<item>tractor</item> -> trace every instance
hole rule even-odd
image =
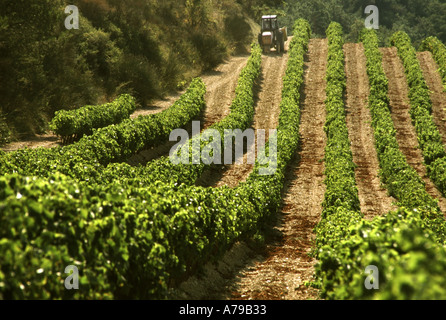
[[[284,52],[285,48],[284,47],[285,42],[287,39],[287,28],[285,27],[280,28],[278,22],[277,15],[263,15],[262,18],[261,27],[261,31],[258,36],[258,41],[263,50],[264,53],[269,53],[272,48],[275,48],[276,52],[280,54]]]

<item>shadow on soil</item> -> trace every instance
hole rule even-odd
[[[231,249],[227,251],[223,258],[216,262],[207,264],[194,275],[190,277],[175,288],[171,289],[169,299],[186,300],[244,300],[244,297],[238,294],[239,284],[244,272],[255,270],[258,263],[265,262],[268,256],[273,254],[274,250],[284,244],[284,238],[283,233],[278,229],[284,225],[286,215],[283,211],[283,204],[278,212],[263,231],[264,239],[264,243],[254,242],[236,242]],[[288,194],[292,181],[297,178],[296,173],[301,161],[300,153],[302,149],[300,141],[298,147],[286,170],[287,174],[282,192],[282,200]],[[221,168],[211,172],[207,178],[200,181],[200,185],[205,186],[209,186],[215,184],[225,172]],[[264,78],[260,78],[256,86],[256,98],[258,101],[258,95]],[[301,97],[300,106],[305,100],[305,82],[301,89]],[[305,61],[308,62],[308,55],[305,55]],[[304,71],[308,68],[305,64]]]

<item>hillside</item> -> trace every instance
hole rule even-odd
[[[385,46],[390,45],[389,38],[397,31],[403,31],[408,33],[415,45],[418,46],[422,40],[431,35],[437,36],[441,41],[446,42],[446,26],[445,22],[446,10],[446,2],[443,0],[430,0],[428,1],[416,0],[328,0],[302,0],[298,1],[284,1],[280,8],[285,13],[284,22],[291,25],[296,18],[303,18],[309,21],[313,33],[319,37],[325,37],[325,31],[332,21],[340,23],[343,28],[346,39],[351,42],[356,42],[360,32],[364,26],[364,21],[368,15],[364,13],[366,7],[370,5],[375,5],[379,11],[379,30],[378,30],[380,45]]]
[[[207,0],[160,1],[134,0],[121,1],[105,0],[80,0],[76,2],[80,14],[79,29],[65,30],[64,22],[68,15],[63,11],[70,2],[62,0],[5,1],[1,2],[0,27],[0,80],[2,84],[0,91],[0,143],[11,139],[19,139],[48,131],[47,124],[58,109],[70,109],[89,104],[108,102],[122,92],[134,95],[141,106],[145,106],[153,100],[184,87],[194,77],[214,68],[232,54],[246,52],[258,28],[257,19],[262,1],[238,1],[232,0],[218,1],[216,5]]]

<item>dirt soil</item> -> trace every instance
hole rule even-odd
[[[215,264],[207,264],[203,273],[193,277],[183,283],[176,292],[175,298],[188,299],[273,300],[285,299],[294,300],[318,299],[317,289],[306,286],[304,282],[313,280],[315,260],[308,255],[313,247],[314,235],[313,230],[319,221],[322,209],[321,204],[325,193],[323,160],[326,137],[323,128],[325,121],[325,77],[327,62],[328,42],[324,39],[311,39],[307,57],[305,75],[305,87],[303,91],[301,123],[300,129],[301,141],[299,149],[289,168],[290,173],[286,180],[283,197],[283,206],[275,227],[271,232],[271,240],[262,252],[251,248],[244,243],[237,243],[222,260]],[[271,108],[272,102],[274,108],[279,106],[280,97],[271,91],[265,91],[269,86],[268,73],[277,70],[274,57],[266,56],[263,63],[269,67],[263,69],[262,93],[256,111],[257,117],[254,126],[277,126],[277,117]],[[230,183],[235,186],[240,176],[225,174],[217,184]],[[268,94],[278,99],[267,98]],[[280,86],[274,90],[281,90]]]
[[[432,53],[428,51],[424,52],[418,52],[417,55],[424,77],[429,88],[431,92],[430,96],[432,101],[432,112],[434,121],[438,128],[442,137],[443,144],[446,146],[446,93],[444,90],[441,77],[437,71],[439,68],[432,56]]]
[[[182,90],[177,92],[173,92],[169,94],[165,97],[160,99],[156,99],[151,102],[150,105],[143,107],[138,108],[129,118],[134,119],[140,116],[145,116],[158,113],[163,111],[173,105],[186,90]]]
[[[35,137],[20,141],[10,143],[2,147],[1,150],[6,151],[4,152],[9,152],[25,148],[26,147],[33,149],[38,147],[49,148],[60,146],[61,142],[56,135],[49,133],[37,135]]]
[[[200,76],[205,84],[207,90],[205,95],[206,107],[204,115],[204,124],[202,124],[202,129],[205,129],[212,124],[219,121],[228,114],[231,103],[235,96],[235,90],[240,72],[247,62],[249,55],[238,55],[230,58],[218,66],[215,70],[209,71]],[[134,118],[143,115],[148,115],[160,112],[171,106],[185,91],[185,90],[167,96],[167,98],[154,101],[150,106],[138,110],[130,117]]]
[[[396,201],[394,198],[387,195],[387,190],[382,185],[379,176],[379,163],[376,151],[373,130],[371,124],[371,116],[368,107],[368,98],[370,89],[368,76],[366,70],[366,59],[363,44],[349,43],[344,45],[345,65],[347,87],[346,88],[346,118],[353,156],[353,160],[357,167],[355,171],[355,176],[360,203],[361,210],[365,219],[372,219],[377,215],[381,215],[398,208],[391,203]]]
[[[274,51],[262,56],[262,71],[256,84],[255,93],[255,112],[252,127],[257,135],[257,130],[261,129],[265,130],[265,141],[267,141],[269,134],[269,130],[277,128],[280,111],[280,105],[283,82],[288,60],[288,53],[278,54]],[[248,151],[243,156],[243,164],[237,164],[225,165],[208,169],[197,182],[197,185],[208,187],[219,187],[225,185],[231,187],[236,187],[240,182],[245,181],[253,169],[253,165],[247,163]],[[249,151],[256,154],[257,150],[256,145],[255,144],[247,146]],[[285,50],[289,50],[288,49],[291,38],[290,36],[285,44]]]
[[[223,63],[218,66],[215,70],[204,73],[201,77],[206,85],[207,91],[205,96],[206,104],[206,109],[203,114],[202,119],[202,129],[206,128],[213,123],[220,120],[229,113],[229,108],[235,96],[235,90],[240,72],[245,65],[249,57],[249,54],[231,57]],[[42,147],[49,148],[61,145],[56,135],[50,133],[42,135],[38,135],[34,138],[8,144],[1,149],[4,151],[12,151],[26,147],[33,148]],[[170,94],[164,98],[155,100],[148,106],[136,110],[131,116],[131,118],[148,115],[160,112],[171,106],[185,91],[185,90],[179,92]],[[168,154],[169,150],[176,142],[164,144],[150,150],[146,150],[129,161],[129,163],[144,163],[156,157]]]
[[[282,212],[279,218],[277,229],[281,235],[280,240],[270,245],[267,254],[264,259],[249,270],[242,272],[235,284],[231,298],[247,300],[253,299],[258,300],[266,299],[271,300],[305,300],[318,298],[317,290],[306,286],[305,282],[313,280],[315,260],[308,255],[313,248],[313,243],[315,239],[314,228],[320,220],[325,189],[324,178],[324,157],[326,142],[326,136],[323,130],[325,122],[325,77],[327,64],[328,44],[327,39],[310,39],[309,49],[306,61],[300,130],[300,145],[295,159],[290,165],[286,182]]]
[[[240,73],[247,62],[249,55],[238,55],[231,58],[224,63],[220,65],[214,70],[206,73],[201,76],[206,86],[206,93],[205,95],[206,107],[204,111],[196,120],[200,121],[202,131],[206,129],[212,124],[221,120],[230,113],[230,106],[235,96],[235,91]],[[169,151],[178,141],[171,142],[167,141],[159,145],[143,151],[131,157],[127,162],[132,165],[145,164],[153,159],[169,155]],[[159,102],[157,112],[159,112],[170,106],[180,97],[181,93],[166,99],[166,102]],[[185,127],[191,137],[192,131],[191,123]],[[146,113],[139,113],[142,115],[153,113],[153,110],[146,110]]]
[[[432,181],[428,178],[421,151],[419,146],[415,129],[412,124],[411,117],[409,113],[410,105],[408,94],[409,91],[403,65],[397,54],[397,50],[394,46],[390,48],[380,48],[383,55],[383,64],[384,70],[389,81],[389,95],[392,112],[392,117],[396,131],[396,136],[401,150],[408,162],[417,172],[425,183],[427,192],[433,197],[438,200],[441,211],[446,215],[446,200],[438,190]]]
[[[249,55],[241,55],[233,57],[227,62],[221,65],[214,71],[208,72],[201,77],[206,85],[207,90],[205,98],[206,102],[206,109],[204,115],[204,123],[201,125],[203,130],[207,129],[212,124],[221,120],[229,114],[232,102],[235,97],[235,91],[240,73],[246,65]]]

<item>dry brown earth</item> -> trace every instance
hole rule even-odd
[[[409,90],[403,64],[399,58],[395,47],[380,49],[383,55],[383,67],[389,82],[389,94],[392,118],[395,126],[397,139],[400,149],[405,156],[409,164],[414,168],[425,183],[427,192],[434,198],[438,200],[441,211],[446,214],[446,200],[438,190],[432,181],[428,178],[421,151],[418,142],[415,129],[412,123],[411,118],[409,113],[410,105],[408,94]]]
[[[446,147],[446,93],[443,86],[440,74],[437,71],[439,68],[432,56],[432,53],[428,51],[424,52],[418,52],[417,55],[424,77],[429,88],[431,92],[430,96],[432,101],[432,112],[435,123],[439,129],[442,137],[443,143]]]
[[[255,99],[255,112],[252,127],[256,133],[258,129],[265,130],[265,139],[268,140],[269,130],[277,128],[280,111],[280,107],[283,79],[286,70],[288,59],[288,53],[278,55],[274,50],[271,53],[262,56],[262,72],[256,85],[255,91],[257,92]],[[222,186],[235,187],[241,182],[246,180],[253,168],[253,164],[248,164],[247,156],[248,152],[243,155],[243,164],[233,164],[207,170],[197,183],[198,185],[205,186],[218,187]],[[250,152],[257,153],[255,144],[248,147]],[[286,51],[291,40],[291,36],[285,44]]]
[[[317,290],[306,286],[305,282],[313,280],[315,259],[308,256],[312,249],[315,236],[313,229],[320,220],[325,189],[324,178],[324,157],[326,141],[326,136],[323,130],[325,122],[325,77],[327,64],[328,44],[327,39],[311,39],[309,44],[304,81],[303,101],[301,107],[300,146],[295,159],[290,165],[286,183],[282,213],[279,218],[277,229],[281,233],[280,241],[269,246],[267,254],[263,260],[250,269],[240,275],[231,298],[236,299],[300,300],[317,299]]]
[[[353,156],[353,160],[357,167],[355,170],[355,176],[360,204],[361,210],[366,219],[371,219],[375,216],[384,214],[398,208],[391,203],[397,201],[387,195],[387,191],[381,184],[379,176],[379,163],[375,147],[375,143],[373,131],[371,124],[371,115],[368,107],[369,85],[369,81],[366,69],[366,59],[362,43],[349,43],[344,45],[346,80],[346,118]]]

